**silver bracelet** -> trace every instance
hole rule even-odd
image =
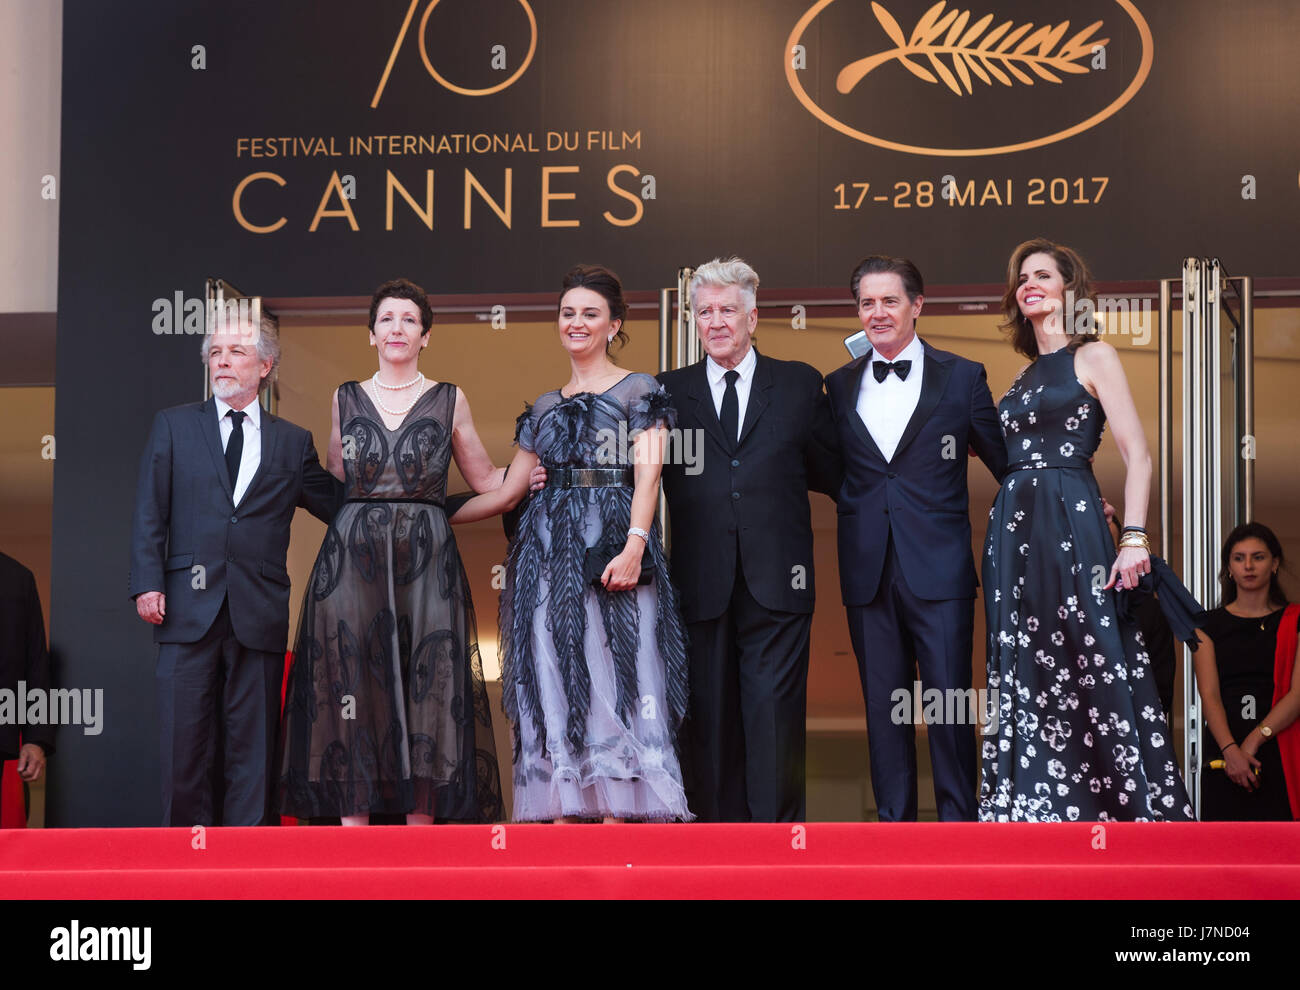
[[[648,547],[649,539],[649,533],[645,530],[638,527],[630,527],[628,531],[628,536],[640,536]]]

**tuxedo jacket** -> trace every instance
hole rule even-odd
[[[913,593],[925,600],[974,598],[978,584],[971,549],[967,471],[968,449],[973,449],[999,481],[1006,471],[1007,457],[998,417],[982,365],[923,343],[924,363],[921,395],[891,460],[886,460],[856,409],[863,375],[870,373],[871,351],[827,376],[826,386],[845,470],[837,499],[839,568],[844,605],[867,606],[876,597],[891,533],[903,575]]]
[[[766,609],[811,614],[815,597],[812,533],[808,492],[813,489],[833,496],[839,484],[840,464],[820,372],[805,363],[778,360],[758,355],[738,444],[726,443],[706,374],[706,360],[657,376],[672,397],[681,431],[695,431],[700,463],[693,467],[679,462],[664,465],[662,478],[670,515],[672,579],[680,591],[684,619],[689,623],[717,618],[728,608],[738,567],[753,597]]]
[[[23,681],[28,695],[51,690],[50,659],[46,644],[43,616],[35,580],[31,571],[15,559],[0,552],[0,690],[13,691],[17,702],[18,682]],[[47,756],[53,752],[54,726],[46,724],[18,725],[16,715],[14,720],[0,722],[0,760],[16,759],[23,743],[39,744]]]
[[[328,524],[342,499],[342,485],[321,466],[309,432],[287,421],[261,412],[261,462],[239,505],[235,506],[213,398],[157,412],[141,462],[133,526],[129,592],[132,597],[157,590],[166,593],[165,620],[153,628],[156,643],[190,643],[198,641],[208,630],[227,597],[234,636],[247,649],[281,653],[287,646],[290,583],[286,565],[291,519],[300,505]]]

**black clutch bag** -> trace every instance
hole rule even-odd
[[[621,553],[626,545],[626,541],[621,542],[614,538],[586,548],[584,559],[584,575],[587,583],[601,587],[601,578],[610,561]],[[653,565],[647,548],[642,558],[641,571],[637,581],[638,585],[648,584],[654,575]]]

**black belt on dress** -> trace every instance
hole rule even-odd
[[[1052,462],[1041,460],[1014,463],[1008,465],[1008,471],[1021,471],[1039,469],[1084,469],[1089,467],[1089,462],[1076,459],[1066,462]]]
[[[375,498],[347,497],[344,503],[367,503],[371,504],[402,503],[424,504],[441,508],[445,508],[444,501],[425,498],[403,497]]]
[[[556,467],[547,469],[546,488],[613,487],[634,487],[635,481],[634,467],[584,468]]]

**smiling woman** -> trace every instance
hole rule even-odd
[[[998,404],[1009,465],[989,517],[982,573],[988,644],[987,686],[1000,697],[998,737],[984,739],[979,817],[989,821],[1191,820],[1194,816],[1173,752],[1172,724],[1161,704],[1144,637],[1117,594],[1153,584],[1175,635],[1212,656],[1212,645],[1198,640],[1191,622],[1171,610],[1173,601],[1195,604],[1162,562],[1151,558],[1145,527],[1151,468],[1144,431],[1115,348],[1088,333],[1073,333],[1076,323],[1064,313],[1068,289],[1093,299],[1087,268],[1074,250],[1037,238],[1017,246],[1009,261],[1004,306],[1016,349],[1033,358]],[[1091,465],[1108,419],[1126,467],[1122,532],[1117,552],[1106,524],[1103,503]]]
[[[677,733],[685,713],[687,690],[685,634],[655,515],[666,431],[675,425],[676,414],[664,389],[650,375],[626,372],[612,363],[608,352],[621,335],[627,306],[618,277],[602,266],[580,265],[567,273],[557,311],[557,333],[572,367],[567,385],[543,394],[518,418],[513,473],[501,492],[473,499],[456,514],[455,522],[472,521],[516,505],[539,461],[548,472],[544,489],[526,505],[509,551],[499,613],[504,708],[514,728],[514,820],[555,822],[690,819],[677,754]],[[628,434],[636,432],[635,450],[621,449],[608,458],[607,437]]]
[[[1090,315],[1097,311],[1097,298],[1086,263],[1073,249],[1042,238],[1035,238],[1018,245],[1008,264],[1007,286],[1001,301],[1005,319],[1001,327],[1011,335],[1011,342],[1016,351],[1032,359],[1040,354],[1035,328],[1050,319],[1052,326],[1060,326],[1067,347],[1073,352],[1087,342],[1098,339],[1097,328]]]

